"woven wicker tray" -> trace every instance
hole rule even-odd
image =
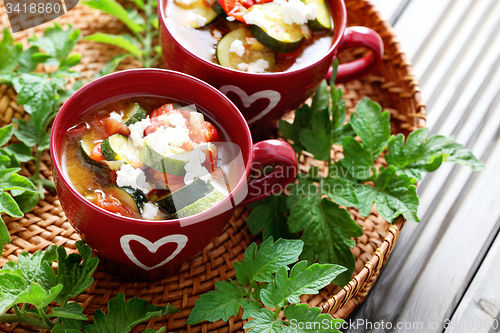
[[[241,259],[247,246],[261,237],[251,234],[245,224],[250,209],[240,207],[235,213],[225,229],[203,252],[184,264],[178,274],[154,283],[138,283],[124,282],[99,267],[94,275],[94,284],[77,298],[87,315],[93,314],[97,308],[105,308],[108,300],[123,291],[127,297],[140,297],[158,305],[172,304],[183,311],[173,315],[153,320],[137,327],[133,332],[141,332],[146,328],[167,327],[167,331],[186,332],[242,332],[241,313],[227,322],[205,323],[194,326],[186,326],[186,320],[199,295],[213,289],[215,281],[236,277],[232,263]],[[352,109],[360,98],[368,96],[378,102],[391,113],[392,132],[406,134],[417,127],[425,127],[425,107],[421,100],[418,83],[412,74],[410,65],[399,44],[389,23],[382,20],[379,14],[367,0],[346,0],[349,25],[363,25],[375,30],[382,36],[385,46],[385,53],[381,67],[373,74],[361,80],[351,82],[342,86],[348,109]],[[401,218],[393,225],[386,222],[374,211],[365,219],[353,208],[349,211],[364,231],[364,235],[358,238],[353,252],[357,259],[355,272],[350,283],[342,289],[334,285],[324,288],[318,295],[301,297],[302,302],[315,306],[337,318],[345,318],[365,299],[385,264],[397,240],[405,221]],[[4,217],[12,237],[12,243],[6,246],[0,258],[0,267],[23,251],[33,252],[47,248],[50,244],[63,245],[70,251],[75,251],[75,242],[80,238],[67,220],[54,193],[46,193],[46,199],[39,202],[38,206],[22,218]],[[86,35],[100,31],[111,33],[121,33],[126,29],[117,19],[80,5],[56,21],[62,24],[69,23],[82,30],[82,34]],[[83,55],[82,62],[77,69],[88,79],[104,64],[121,51],[115,47],[82,40],[75,49]],[[12,118],[28,118],[21,106],[17,105],[15,91],[6,85],[0,85],[0,127],[10,123]],[[18,333],[39,331],[23,324],[0,324],[0,331]],[[16,39],[24,43],[32,33],[40,34],[50,23],[15,34]],[[314,160],[306,154],[301,160],[300,170],[307,171],[313,164],[323,169],[325,164]],[[354,50],[342,53],[339,57],[342,63],[363,56],[366,50]],[[41,174],[47,178],[52,178],[50,157],[46,153],[42,159]],[[0,23],[2,27],[9,26],[3,3],[0,7]],[[129,59],[117,69],[136,68],[138,63]],[[27,175],[34,170],[34,166],[28,162],[21,171]],[[342,158],[342,152],[334,148],[331,154],[337,158]],[[293,114],[284,117],[292,118]]]

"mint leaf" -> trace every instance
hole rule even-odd
[[[81,3],[90,7],[101,11],[114,16],[123,22],[132,32],[137,33],[144,31],[144,27],[140,25],[135,21],[129,17],[129,13],[117,2],[114,0],[91,0],[89,1],[84,1]]]
[[[19,275],[14,273],[7,272],[0,275],[0,314],[2,314],[9,308],[16,303],[17,298],[26,288],[26,283],[24,279]]]
[[[56,307],[52,308],[50,316],[53,317],[65,318],[69,319],[80,320],[88,320],[88,319],[83,313],[83,309],[80,304],[74,302],[72,303],[68,303],[64,308]]]
[[[356,105],[356,113],[352,115],[350,120],[353,130],[361,139],[363,146],[370,154],[373,160],[377,159],[381,152],[386,148],[391,135],[390,122],[390,113],[387,111],[381,113],[381,106],[377,103],[365,97]]]
[[[58,24],[54,22],[54,27],[50,27],[45,30],[43,37],[37,38],[35,34],[30,41],[30,44],[38,47],[44,50],[50,56],[57,60],[57,65],[63,64],[67,59],[69,54],[80,38],[80,30],[73,29],[71,25],[65,30]]]
[[[84,327],[84,333],[127,333],[135,326],[144,321],[151,319],[160,317],[166,314],[178,312],[178,310],[169,305],[166,307],[162,307],[151,305],[145,300],[134,298],[125,303],[125,293],[120,293],[108,302],[108,316],[101,309],[97,309],[94,316],[94,323]]]
[[[7,28],[4,28],[2,41],[0,43],[0,54],[2,55],[0,58],[0,71],[7,72],[15,69],[18,64],[18,62],[23,50],[23,47],[21,43],[14,45],[14,41],[12,36]]]
[[[269,237],[258,247],[254,242],[249,246],[245,253],[244,262],[240,261],[233,264],[236,271],[236,278],[241,285],[246,285],[253,281],[258,282],[272,282],[272,274],[276,273],[279,268],[296,262],[303,248],[303,242],[299,240],[287,240],[281,239],[274,242],[273,238]]]
[[[361,215],[365,216],[369,215],[374,202],[380,215],[389,222],[393,222],[399,215],[403,215],[407,220],[415,222],[420,221],[417,215],[419,200],[415,186],[416,180],[404,174],[397,176],[395,166],[391,166],[386,169],[382,169],[374,187],[360,184],[356,189],[356,195],[359,201],[359,211]]]
[[[119,64],[119,63],[131,55],[127,52],[126,54],[122,54],[114,57],[106,64],[102,67],[100,71],[93,76],[94,79],[107,75],[113,72]]]
[[[206,320],[213,322],[219,320],[228,321],[231,316],[237,316],[240,306],[244,306],[246,302],[244,298],[245,294],[244,290],[234,281],[229,281],[216,281],[215,283],[216,289],[205,294],[201,295],[200,299],[196,302],[194,307],[191,312],[187,321],[187,325],[193,325]]]
[[[117,46],[125,50],[129,53],[137,57],[141,57],[142,53],[139,42],[134,38],[128,34],[116,35],[100,33],[96,33],[86,37],[83,39],[112,45]]]
[[[1,147],[8,143],[10,140],[12,136],[13,132],[13,128],[12,124],[10,124],[1,128],[0,129],[0,147]]]
[[[307,261],[302,261],[294,265],[288,276],[287,270],[283,267],[279,269],[275,277],[275,283],[270,283],[266,289],[261,291],[261,299],[264,305],[270,308],[281,307],[285,306],[287,301],[290,303],[300,303],[300,296],[304,294],[318,294],[319,290],[330,284],[338,275],[347,270],[346,268],[340,266],[328,264],[321,265],[319,264],[314,264],[307,268]]]
[[[284,310],[284,314],[290,324],[283,329],[283,333],[342,333],[337,329],[344,321],[341,319],[334,319],[330,314],[321,314],[321,309],[314,307],[309,308],[308,304],[293,304],[288,306]]]
[[[246,221],[246,222],[249,227],[252,234],[258,234],[262,229],[263,233],[263,240],[272,237],[275,239],[283,238],[288,239],[294,239],[298,238],[298,234],[289,233],[286,214],[290,213],[286,205],[286,196],[280,195],[274,195],[252,204],[251,203],[252,210]]]
[[[9,145],[4,148],[9,154],[13,154],[19,162],[27,162],[33,159],[33,153],[32,149],[23,143],[16,143],[18,144],[13,144]]]
[[[246,323],[243,328],[246,329],[251,329],[250,332],[255,333],[281,333],[283,330],[282,321],[276,321],[273,312],[269,310],[264,308],[257,312],[253,313],[254,320],[251,320]]]
[[[316,195],[312,195],[306,196],[301,199],[292,207],[288,221],[288,224],[291,232],[298,232],[303,231],[301,239],[304,243],[304,249],[300,257],[311,263],[317,262],[338,264],[347,268],[346,272],[339,275],[334,282],[341,287],[348,283],[355,266],[355,258],[350,249],[355,246],[355,241],[351,238],[363,236],[363,229],[353,220],[348,212],[326,198],[321,198],[321,194],[318,190]]]

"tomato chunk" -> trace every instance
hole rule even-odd
[[[192,141],[196,143],[205,143],[214,141],[218,141],[218,133],[216,128],[209,122],[206,121],[200,124],[193,130],[192,131],[190,136]]]
[[[167,184],[169,189],[173,192],[185,186],[184,180],[184,176],[178,176],[169,174],[154,170],[154,172],[153,177],[161,181],[165,182],[165,184]]]
[[[237,20],[241,22],[246,23],[243,17],[247,12],[247,8],[250,8],[254,4],[255,4],[253,0],[239,1],[241,0],[217,0],[223,9],[228,15],[233,17]]]
[[[133,217],[134,213],[127,207],[121,203],[121,201],[110,194],[109,193],[105,194],[100,191],[96,191],[95,194],[96,195],[95,204],[100,207],[104,209],[113,213],[117,213],[121,215],[126,216]]]
[[[103,155],[101,149],[101,144],[100,142],[96,144],[91,151],[90,156],[93,160],[100,161],[104,161],[106,160]]]
[[[130,135],[130,131],[128,127],[120,122],[116,121],[118,120],[110,119],[109,118],[105,120],[105,125],[104,123],[106,133],[110,136],[114,134],[120,134],[124,136],[128,136]]]
[[[81,134],[87,130],[88,129],[88,125],[85,123],[81,123],[75,126],[74,126],[67,131],[67,134],[70,136],[76,136]]]

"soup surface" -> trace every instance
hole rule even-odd
[[[292,71],[303,68],[319,60],[327,54],[332,45],[334,35],[333,24],[328,7],[323,0],[306,0],[307,6],[301,0],[249,1],[233,1],[232,12],[240,12],[227,14],[221,4],[228,3],[224,0],[215,1],[201,0],[167,0],[165,22],[173,37],[189,51],[204,59],[232,69],[258,73]]]
[[[199,213],[217,204],[227,196],[231,188],[227,182],[227,171],[219,147],[226,139],[224,132],[214,126],[214,122],[207,121],[202,113],[197,111],[194,105],[182,106],[164,98],[156,97],[135,97],[115,101],[86,112],[73,127],[67,131],[63,148],[63,168],[75,189],[87,199],[96,205],[113,213],[125,216],[152,220],[181,218]]]

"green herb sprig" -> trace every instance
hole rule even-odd
[[[133,0],[138,8],[144,12],[144,16],[134,9],[126,9],[114,0],[88,0],[81,3],[90,7],[114,16],[124,23],[134,35],[126,34],[117,35],[102,33],[97,33],[85,37],[84,39],[117,46],[128,52],[125,54],[116,56],[107,64],[103,67],[96,77],[111,73],[121,61],[130,56],[134,57],[140,61],[143,67],[148,68],[153,66],[161,56],[161,45],[153,46],[153,40],[158,34],[159,20],[155,9],[157,6],[157,0]]]
[[[244,261],[235,262],[236,280],[220,281],[215,283],[216,289],[201,296],[195,305],[186,324],[191,325],[207,320],[213,322],[219,320],[228,321],[229,317],[237,315],[241,307],[243,311],[243,319],[249,319],[244,328],[256,333],[261,332],[271,332],[275,333],[286,332],[340,332],[336,327],[344,321],[340,319],[335,319],[327,314],[320,314],[320,308],[309,308],[307,304],[300,304],[300,296],[304,294],[318,294],[319,290],[327,285],[346,269],[338,265],[326,264],[315,264],[308,266],[306,261],[297,262],[304,244],[301,240],[287,240],[281,239],[274,242],[273,237],[269,237],[260,245],[253,243],[246,249]],[[311,330],[305,327],[300,329],[298,323],[323,323],[322,327],[315,326]],[[296,264],[290,269],[291,264]]]
[[[254,235],[262,230],[264,238],[270,236],[296,239],[298,233],[305,246],[300,257],[310,263],[316,262],[342,265],[348,269],[334,280],[337,285],[343,286],[349,282],[355,266],[355,258],[350,249],[356,245],[354,238],[361,236],[364,232],[351,217],[350,213],[341,206],[357,208],[362,216],[369,216],[374,204],[381,217],[392,223],[401,215],[409,221],[419,222],[417,213],[419,202],[415,184],[420,180],[422,172],[432,172],[439,168],[443,162],[458,163],[469,167],[475,171],[484,170],[484,165],[471,152],[450,138],[439,135],[428,137],[428,129],[416,129],[405,139],[402,134],[391,135],[390,114],[368,98],[361,99],[350,119],[346,124],[346,104],[342,97],[342,90],[335,88],[334,82],[336,69],[330,83],[330,94],[325,81],[320,85],[313,98],[311,106],[305,104],[296,111],[294,122],[280,121],[279,128],[284,137],[292,141],[292,145],[299,156],[305,151],[313,155],[316,160],[328,162],[327,176],[320,176],[319,168],[313,167],[305,174],[300,174],[296,183],[290,186],[289,196],[280,195],[268,198],[253,204],[253,210],[246,221]],[[331,156],[331,145],[343,145],[344,158],[335,162]],[[377,167],[375,162],[382,155],[388,166]]]
[[[168,314],[180,311],[169,304],[165,307],[151,305],[145,300],[134,298],[126,302],[124,293],[120,293],[108,302],[108,311],[107,315],[100,309],[96,311],[93,323],[88,322],[88,318],[83,313],[83,308],[78,304],[69,300],[77,296],[91,286],[94,280],[92,275],[98,265],[99,259],[92,256],[92,250],[81,241],[77,241],[76,245],[80,254],[75,253],[67,255],[65,248],[52,245],[45,252],[37,251],[31,256],[26,252],[19,255],[17,263],[13,261],[7,262],[0,271],[0,323],[22,322],[43,329],[50,329],[52,333],[128,333],[139,323]],[[145,333],[160,333],[165,331],[164,327],[159,330],[147,329]],[[53,269],[51,264],[57,260],[57,274]],[[49,309],[48,305],[55,301],[58,305]],[[14,313],[6,313],[7,309],[12,309]]]
[[[15,155],[19,162],[35,161],[35,170],[30,180],[37,186],[39,198],[44,198],[43,188],[54,188],[54,183],[40,176],[40,164],[43,151],[49,148],[50,132],[48,126],[57,113],[60,107],[82,84],[81,79],[71,86],[68,86],[68,78],[77,78],[81,74],[70,69],[80,63],[81,55],[77,53],[69,54],[80,38],[80,30],[73,29],[71,25],[65,30],[55,22],[54,27],[46,28],[43,37],[38,38],[34,34],[29,40],[29,48],[24,51],[21,43],[14,44],[14,40],[8,29],[3,29],[3,38],[0,45],[0,84],[12,84],[17,93],[17,103],[24,106],[25,111],[30,115],[30,120],[12,119],[17,126],[14,130],[14,134],[22,143],[9,146],[8,151]],[[39,64],[44,64],[49,71],[48,73],[40,73],[36,71]]]

